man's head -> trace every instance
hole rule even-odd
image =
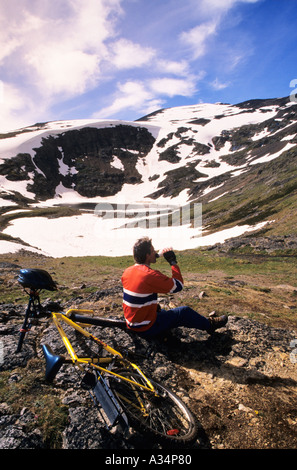
[[[136,263],[141,264],[146,264],[155,263],[156,261],[156,253],[151,241],[148,237],[144,237],[136,241],[133,248],[133,255],[136,262]]]

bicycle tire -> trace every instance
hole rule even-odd
[[[197,440],[198,434],[198,421],[190,410],[178,396],[167,387],[150,379],[151,383],[159,394],[158,398],[152,393],[123,380],[119,380],[109,376],[108,380],[110,388],[119,401],[127,416],[131,427],[140,432],[155,438],[157,437],[159,442],[170,445],[178,444],[179,446],[192,444]],[[116,372],[125,377],[146,385],[145,381],[139,374],[125,370]],[[145,412],[139,407],[140,400],[144,406]]]

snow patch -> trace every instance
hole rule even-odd
[[[140,226],[133,228],[122,228],[123,224],[132,222],[130,218],[106,218],[98,217],[93,214],[83,214],[78,216],[50,219],[39,217],[29,219],[23,218],[15,219],[3,232],[14,237],[19,237],[32,246],[37,247],[37,251],[57,258],[68,256],[118,256],[131,255],[133,246],[136,240],[145,234],[153,239],[155,245],[161,248],[168,245],[168,239],[175,250],[181,250],[222,243],[227,239],[238,236],[250,231],[263,227],[266,223],[261,223],[255,226],[239,226],[209,235],[202,235],[201,230],[191,228],[190,226],[160,227],[145,229]],[[0,249],[3,254],[17,248],[9,243],[0,243]]]
[[[113,159],[111,163],[111,166],[117,169],[124,170],[124,166],[121,161],[117,156],[113,156]]]
[[[283,153],[291,148],[296,146],[296,144],[292,143],[288,143],[283,149],[275,153],[271,154],[272,153],[267,154],[262,157],[257,159],[257,160],[250,162],[251,165],[253,165],[261,163],[266,163],[271,161],[275,159],[281,155]]]

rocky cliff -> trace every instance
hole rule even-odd
[[[106,196],[115,195],[122,187],[124,183],[131,184],[139,183],[142,178],[136,168],[136,161],[145,157],[151,149],[155,139],[145,128],[125,125],[117,125],[99,129],[90,127],[63,132],[57,136],[51,135],[41,138],[40,146],[32,149],[33,157],[28,153],[19,153],[15,156],[5,160],[0,166],[0,175],[5,176],[8,181],[28,181],[27,190],[39,200],[46,200],[54,197],[58,186],[69,188],[88,198],[96,196]]]

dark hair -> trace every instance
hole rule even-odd
[[[133,248],[133,255],[136,262],[137,263],[141,264],[145,263],[147,253],[148,254],[150,254],[152,246],[152,241],[148,237],[144,237],[142,238],[137,240]]]

